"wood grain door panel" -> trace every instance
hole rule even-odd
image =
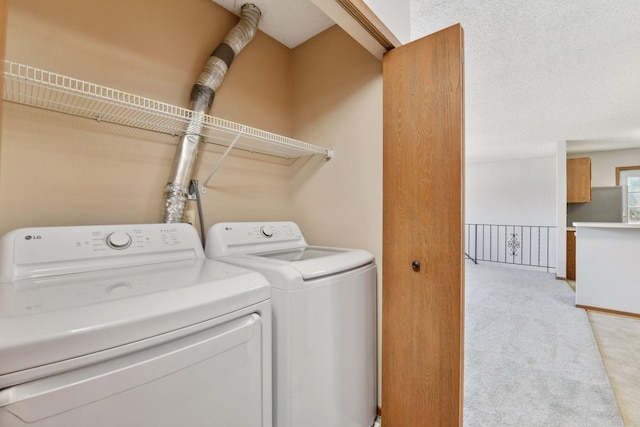
[[[437,426],[453,426],[462,424],[463,334],[464,294],[463,209],[464,192],[463,83],[463,34],[461,26],[457,25],[391,51],[385,55],[383,66],[384,92],[383,199],[383,252],[382,417],[384,427]],[[419,270],[412,267],[412,261],[420,262]]]
[[[567,203],[581,203],[590,202],[592,197],[591,190],[591,160],[588,156],[583,158],[579,158],[567,159]]]

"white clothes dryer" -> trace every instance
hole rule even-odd
[[[376,264],[372,254],[363,250],[313,246],[307,244],[298,226],[292,222],[270,222],[266,223],[218,223],[208,230],[205,250],[207,257],[248,268],[263,274],[272,285],[274,384],[274,427],[369,427],[373,425],[377,414],[376,285]]]
[[[205,426],[268,427],[272,425],[271,375],[271,321],[270,286],[264,277],[252,271],[206,259],[197,232],[188,224],[145,224],[137,225],[24,228],[7,233],[0,242],[0,425],[4,427],[112,427]]]

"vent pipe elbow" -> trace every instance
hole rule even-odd
[[[253,38],[257,32],[261,13],[258,7],[248,2],[241,7],[241,18],[238,24],[233,28],[216,48],[207,61],[191,92],[189,108],[199,114],[194,114],[188,123],[184,134],[181,138],[173,163],[169,180],[165,188],[164,197],[165,207],[163,217],[163,222],[168,223],[182,222],[185,207],[188,196],[188,189],[198,152],[199,146],[203,139],[200,135],[202,128],[202,114],[207,114],[210,110],[214,99],[215,93],[236,56]]]

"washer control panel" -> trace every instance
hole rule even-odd
[[[209,229],[207,236],[206,254],[210,257],[221,256],[237,253],[254,253],[264,251],[273,251],[304,247],[308,246],[297,224],[290,222],[228,222],[216,224]]]

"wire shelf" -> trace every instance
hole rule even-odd
[[[177,136],[183,136],[188,126],[199,128],[199,133],[207,143],[228,146],[239,136],[233,147],[243,150],[285,158],[294,158],[320,154],[330,159],[332,150],[283,136],[161,102],[18,63],[5,60],[3,100],[97,120]]]

